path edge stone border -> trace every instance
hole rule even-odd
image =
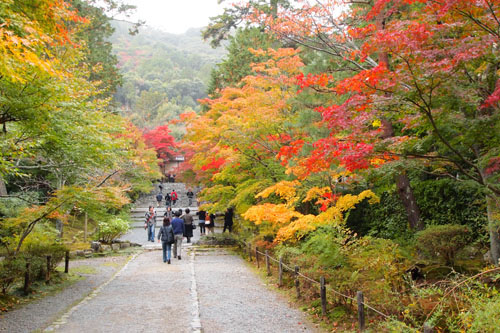
[[[191,331],[194,333],[201,333],[202,331],[200,316],[199,307],[199,300],[197,290],[197,286],[195,272],[195,267],[194,262],[196,249],[192,248],[190,255],[191,280],[190,294],[192,302],[193,309],[192,314],[193,317],[191,323]]]
[[[102,284],[93,290],[90,294],[85,297],[79,302],[68,310],[58,319],[52,322],[48,327],[43,330],[43,332],[54,332],[67,322],[66,321],[72,313],[99,294],[101,290],[114,280],[116,278],[120,276],[121,274],[136,257],[142,253],[138,252],[131,256],[128,260],[112,277]]]

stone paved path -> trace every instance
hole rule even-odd
[[[47,331],[66,332],[237,332],[314,332],[314,328],[299,310],[292,309],[280,295],[267,288],[242,259],[223,250],[204,250],[197,251],[193,248],[187,256],[184,252],[182,260],[173,259],[171,265],[162,263],[160,251],[146,251],[130,261],[116,277],[88,299],[71,309],[51,326]]]

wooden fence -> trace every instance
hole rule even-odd
[[[301,278],[319,286],[319,291],[321,302],[322,316],[326,316],[328,312],[327,305],[327,298],[325,277],[321,276],[319,281],[313,279],[301,273],[299,266],[291,267],[283,263],[282,258],[277,259],[270,256],[267,249],[265,252],[261,252],[257,246],[252,250],[252,245],[249,243],[242,244],[242,248],[247,254],[249,261],[253,263],[253,256],[258,269],[261,265],[261,258],[264,258],[264,261],[268,276],[272,276],[271,262],[275,262],[278,267],[278,284],[281,288],[283,285],[283,274],[287,271],[292,272],[294,279],[294,284],[296,291],[296,296],[299,300],[301,296],[300,291],[300,280]],[[366,330],[365,308],[371,310],[386,319],[390,319],[390,316],[385,314],[371,306],[364,301],[364,296],[362,291],[358,291],[355,298],[344,294],[332,288],[328,288],[336,295],[357,303],[357,309],[359,330],[362,331]],[[423,328],[424,333],[432,333],[434,328],[426,324],[425,324]]]
[[[24,283],[23,290],[26,295],[30,292],[31,280],[30,272],[31,264],[30,262],[26,262],[26,266],[24,279]],[[53,256],[50,255],[46,256],[46,272],[45,279],[46,283],[49,283],[51,278],[51,273],[52,257]],[[69,272],[69,251],[65,251],[65,267],[64,272],[67,273]]]

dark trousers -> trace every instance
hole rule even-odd
[[[230,233],[231,231],[232,233],[232,228],[233,224],[231,223],[224,223],[223,232],[227,231],[226,230],[226,227]]]
[[[200,224],[199,222],[200,234],[202,235],[206,233],[205,221],[203,220],[201,220]]]

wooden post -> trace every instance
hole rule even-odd
[[[260,269],[259,254],[258,249],[256,246],[255,251],[255,256],[258,269],[259,267]]]
[[[69,251],[66,251],[65,256],[65,271],[63,272],[68,273],[69,273]]]
[[[51,257],[50,255],[46,257],[47,261],[46,278],[46,282],[49,282],[50,278],[50,270],[52,255]]]
[[[85,211],[84,227],[84,242],[87,242],[88,228],[87,230],[88,220],[88,213],[86,212]]]
[[[265,259],[267,271],[267,275],[270,276],[272,275],[270,266],[270,262],[269,257],[268,250],[265,250]]]
[[[326,297],[326,293],[325,278],[322,276],[321,275],[320,282],[320,290],[321,300],[322,312],[322,316],[326,316],[326,308],[327,304]]]
[[[24,286],[23,290],[25,295],[27,295],[29,291],[30,283],[30,264],[28,261],[26,264],[25,278],[24,282]]]
[[[249,261],[252,261],[251,245],[249,242],[247,247],[248,251],[248,255]]]
[[[424,333],[433,333],[433,330],[434,332],[432,325],[431,327],[428,323],[424,323],[423,330]]]
[[[283,284],[282,276],[283,274],[283,268],[282,257],[280,257],[279,260],[279,286],[281,287]]]
[[[362,291],[358,291],[356,297],[357,295],[358,313],[358,320],[360,332],[365,330],[365,322],[364,303],[364,298],[363,293]]]
[[[300,297],[300,289],[299,274],[298,276],[299,270],[299,266],[295,266],[294,272],[295,274],[295,280],[296,296],[298,300]]]

